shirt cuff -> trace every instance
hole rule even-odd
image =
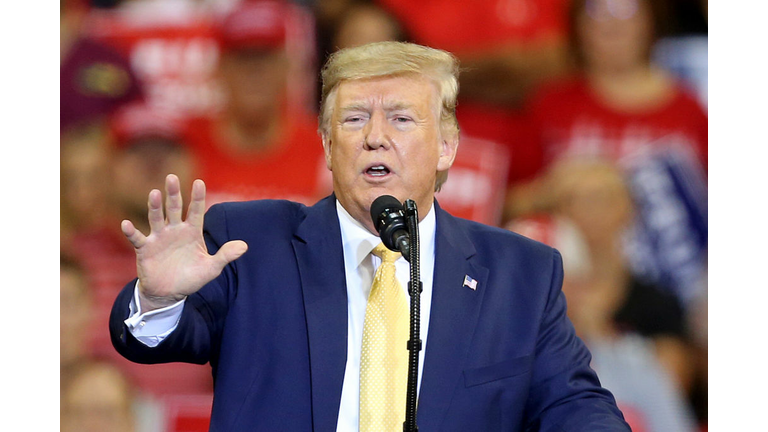
[[[141,312],[139,297],[139,283],[138,280],[134,289],[134,294],[129,306],[129,316],[124,322],[133,336],[139,341],[149,347],[155,347],[176,329],[182,313],[184,304],[186,297],[173,305],[143,313]]]

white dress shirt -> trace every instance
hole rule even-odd
[[[337,431],[357,431],[359,414],[359,376],[363,331],[366,306],[376,269],[381,263],[381,259],[370,253],[381,241],[379,237],[372,234],[350,215],[337,200],[337,211],[340,223],[345,266],[348,306],[348,333],[347,360],[343,385]],[[420,262],[420,275],[423,286],[420,309],[420,335],[424,346],[419,357],[419,372],[418,389],[421,379],[431,305],[434,262],[435,222],[434,205],[427,215],[419,224]],[[409,263],[402,257],[395,262],[397,278],[406,293],[410,274]]]
[[[370,253],[381,241],[379,237],[372,234],[346,211],[337,200],[336,204],[342,239],[348,303],[347,356],[337,427],[337,432],[358,431],[359,407],[359,375],[364,319],[368,297],[376,270],[381,263],[381,259]],[[420,275],[423,286],[420,309],[420,334],[423,348],[419,356],[419,369],[418,390],[420,386],[426,347],[431,306],[435,251],[436,218],[433,205],[419,225],[420,261]],[[124,322],[136,339],[150,347],[156,346],[177,327],[183,308],[184,300],[168,307],[144,313],[139,308],[138,283],[130,307],[130,316]],[[409,263],[402,257],[395,262],[396,276],[409,299],[407,288],[410,277]]]

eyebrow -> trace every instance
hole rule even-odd
[[[367,111],[367,107],[363,104],[355,103],[340,107],[339,112],[361,111]]]
[[[386,104],[385,103],[384,110],[388,112],[404,110],[411,109],[415,105],[401,102],[394,102],[396,103]],[[368,105],[361,103],[351,103],[351,104],[341,107],[339,111],[341,112],[358,111],[369,111]]]
[[[395,102],[397,103],[390,104],[386,104],[384,108],[385,108],[386,111],[397,111],[410,109],[414,107],[414,106],[415,105],[401,102]]]

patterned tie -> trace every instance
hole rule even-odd
[[[371,252],[383,260],[376,272],[367,304],[363,332],[360,375],[360,413],[359,428],[360,432],[377,431],[397,431],[402,430],[405,414],[408,360],[407,343],[409,331],[408,303],[402,287],[395,277],[395,261],[402,255],[386,248],[382,243]]]

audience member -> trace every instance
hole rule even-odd
[[[68,249],[78,235],[84,232],[93,232],[103,230],[113,221],[109,218],[112,211],[109,198],[111,183],[111,147],[109,127],[105,120],[97,119],[70,127],[61,133],[60,152],[60,227],[62,248]]]
[[[94,321],[94,299],[87,273],[78,260],[65,253],[61,253],[60,260],[60,343],[61,431],[119,431],[160,432],[157,428],[145,427],[134,428],[134,421],[139,420],[138,427],[152,422],[152,418],[160,415],[160,408],[155,402],[143,397],[137,398],[133,404],[133,396],[140,396],[129,389],[123,370],[118,370],[116,364],[95,360],[92,337],[89,329]]]
[[[127,59],[112,48],[85,34],[83,27],[90,8],[86,0],[62,0],[60,12],[60,130],[64,132],[75,125],[105,118],[123,104],[140,99],[142,95],[142,89]]]
[[[510,151],[508,182],[515,182],[530,178],[534,173],[530,167],[536,154],[531,151],[523,137],[527,131],[519,104],[533,87],[546,78],[560,75],[569,68],[567,50],[566,0],[486,0],[469,2],[461,0],[426,0],[415,2],[404,0],[377,0],[378,3],[392,11],[416,42],[447,50],[457,55],[461,61],[462,71],[460,79],[461,93],[457,114],[463,133],[505,145]]]
[[[554,189],[554,213],[561,228],[550,240],[563,254],[565,273],[564,292],[568,301],[568,313],[579,335],[593,352],[593,365],[601,376],[601,382],[614,393],[634,431],[691,431],[695,422],[686,398],[691,383],[694,361],[688,342],[683,310],[674,296],[639,278],[627,267],[621,239],[633,217],[632,201],[621,172],[610,163],[591,160],[564,160],[551,171],[548,184]]]
[[[89,16],[87,30],[93,37],[114,47],[129,58],[147,91],[147,101],[151,106],[163,109],[184,118],[205,117],[214,116],[223,107],[224,99],[217,75],[220,53],[217,21],[234,10],[243,11],[241,4],[250,0],[221,1],[172,0],[144,0],[140,1],[116,1],[116,5]],[[287,96],[291,105],[312,112],[316,109],[314,98],[315,84],[314,80],[316,56],[313,17],[308,9],[288,0],[274,0],[281,3],[284,10],[285,40],[289,62]],[[262,17],[252,17],[258,25]]]
[[[328,53],[344,48],[358,46],[373,42],[390,41],[407,41],[408,39],[400,22],[384,8],[371,1],[358,1],[350,4],[339,17],[330,37],[331,46]]]
[[[572,27],[571,42],[580,71],[566,78],[545,83],[530,97],[526,107],[534,128],[532,147],[538,149],[540,165],[532,167],[538,172],[559,158],[575,155],[603,156],[616,160],[649,149],[663,136],[679,134],[677,147],[690,146],[696,158],[706,167],[707,149],[707,117],[690,93],[670,76],[651,62],[650,52],[655,39],[654,17],[651,0],[616,0],[609,5],[609,0],[577,0],[572,3],[570,18]],[[533,196],[516,196],[510,203],[510,215],[515,216],[544,208],[549,204]],[[532,195],[547,196],[537,189]]]
[[[113,48],[129,59],[145,92],[145,100],[150,105],[182,117],[210,115],[219,109],[221,96],[214,77],[219,54],[210,14],[197,1],[173,0],[146,0],[136,1],[112,0],[113,5],[94,10],[88,17],[84,30],[94,39]]]
[[[706,217],[707,117],[694,95],[676,80],[651,62],[650,53],[654,38],[654,2],[649,0],[579,0],[574,2],[571,14],[575,49],[581,69],[577,74],[543,85],[531,98],[528,105],[533,140],[526,145],[539,152],[537,172],[541,172],[556,161],[571,157],[603,157],[620,163],[628,177],[638,212],[632,242],[627,245],[633,249],[631,267],[677,295],[685,306],[704,291],[701,280],[706,264],[707,226]],[[508,218],[548,209],[552,198],[544,182],[534,181],[512,188],[508,198],[507,212]]]
[[[333,0],[313,2],[313,12],[316,18],[316,39],[317,51],[322,61],[317,64],[316,78],[317,82],[316,91],[316,100],[320,102],[321,94],[320,69],[331,54],[343,48],[362,45],[369,42],[386,41],[397,41],[406,42],[411,40],[405,33],[400,21],[385,9],[372,0]]]
[[[83,361],[71,367],[61,378],[61,432],[135,432],[139,423],[137,417],[137,395],[132,384],[120,370],[112,364],[100,361]]]
[[[654,12],[656,3],[651,0],[578,0],[573,3],[570,15],[572,26],[572,45],[580,71],[566,78],[542,85],[530,99],[527,107],[535,127],[535,141],[532,145],[540,149],[544,167],[559,158],[575,155],[588,155],[608,157],[615,160],[648,150],[653,145],[663,143],[657,139],[670,135],[679,135],[674,146],[688,148],[705,169],[707,164],[707,120],[706,115],[690,92],[667,73],[651,62],[650,52],[656,38]]]
[[[60,259],[60,365],[62,371],[90,356],[90,345],[87,339],[88,329],[92,319],[92,299],[85,271],[76,260],[62,253]]]
[[[125,279],[135,274],[135,253],[119,230],[120,220],[116,215],[146,215],[146,197],[135,191],[163,187],[165,173],[172,171],[192,182],[195,172],[194,159],[185,143],[183,124],[164,111],[149,108],[144,104],[132,104],[122,108],[114,114],[109,124],[84,135],[90,139],[70,143],[67,139],[62,141],[62,207],[77,210],[73,213],[76,224],[62,244],[82,265],[90,285],[87,288],[93,304],[89,329],[83,336],[87,340],[89,352],[97,356],[112,359],[118,367],[137,376],[137,386],[151,396],[157,398],[177,394],[211,394],[212,380],[209,370],[202,366],[187,364],[180,367],[140,365],[126,361],[115,352],[108,335],[103,329],[108,323],[111,306]],[[94,221],[89,215],[91,209],[95,214],[101,206],[105,207],[104,217]],[[158,172],[162,174],[157,184]]]
[[[317,131],[317,121],[303,110],[289,103],[288,95],[289,59],[286,42],[286,24],[291,14],[286,4],[274,1],[244,1],[218,23],[221,51],[219,75],[225,94],[225,106],[215,119],[202,118],[191,120],[190,143],[200,163],[200,178],[206,181],[210,206],[216,202],[265,198],[283,198],[311,204],[330,190],[330,176],[326,169],[322,147]]]
[[[311,4],[314,16],[317,23],[318,29],[334,29],[338,27],[338,22],[348,9],[361,0],[310,0],[307,2]],[[322,31],[318,34],[322,36],[317,39],[322,39],[324,34],[326,39],[331,39],[330,35]]]
[[[676,379],[681,388],[689,390],[691,382],[693,361],[689,347],[686,320],[682,306],[674,295],[634,274],[627,264],[627,257],[622,242],[635,214],[631,196],[621,172],[611,163],[595,160],[576,160],[562,161],[550,173],[550,183],[555,197],[555,214],[568,219],[576,227],[587,249],[588,270],[584,276],[586,293],[572,290],[572,296],[581,295],[606,305],[603,309],[611,314],[604,318],[585,308],[588,316],[580,321],[605,320],[620,330],[639,334],[653,339],[659,359]],[[581,272],[575,272],[574,279]]]
[[[112,120],[111,126],[116,146],[116,152],[112,171],[114,180],[113,198],[123,217],[134,217],[146,214],[146,197],[137,191],[163,187],[166,172],[175,172],[179,178],[192,182],[196,177],[198,163],[195,159],[187,142],[185,121],[171,112],[152,108],[144,103],[124,107]]]

